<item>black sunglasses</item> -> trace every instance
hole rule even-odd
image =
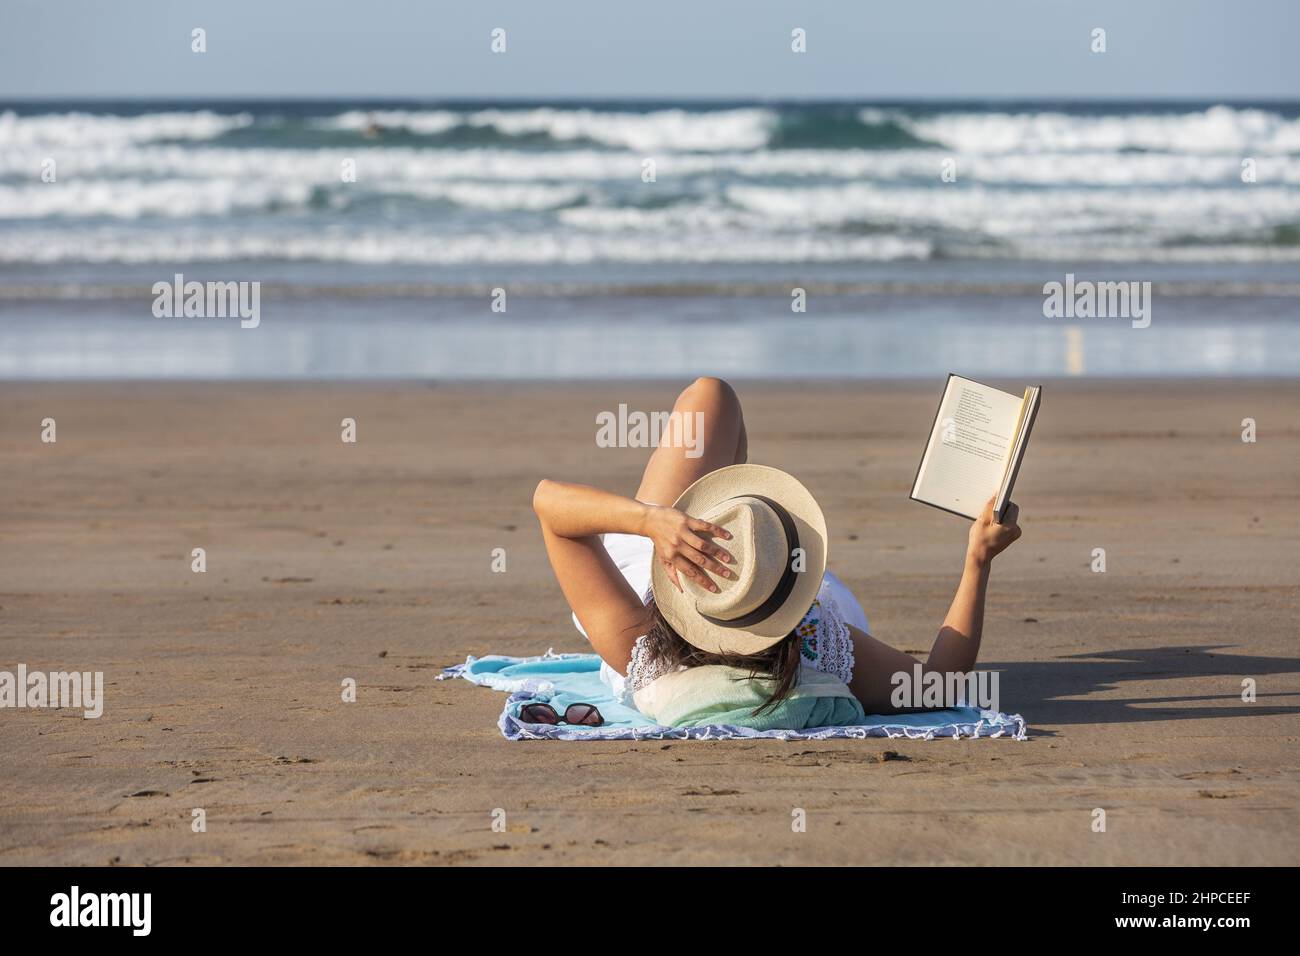
[[[553,725],[564,723],[576,725],[599,726],[604,723],[602,715],[594,705],[587,703],[575,703],[568,706],[562,717],[549,703],[532,703],[523,706],[520,710],[520,719],[530,723]]]

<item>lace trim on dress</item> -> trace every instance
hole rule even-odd
[[[855,665],[852,636],[835,599],[828,587],[823,587],[814,608],[820,605],[822,613],[817,627],[818,653],[810,663],[816,670],[835,676],[846,684],[851,682]]]
[[[663,636],[653,629],[650,633],[641,636],[636,639],[632,648],[625,678],[625,695],[630,699],[631,695],[672,669],[664,660]],[[653,587],[647,587],[642,598],[644,605],[649,606],[653,599]]]
[[[655,654],[647,639],[648,635],[643,635],[634,642],[627,671],[626,680],[627,693],[632,694],[670,671],[670,667]]]

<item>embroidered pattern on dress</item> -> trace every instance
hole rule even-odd
[[[820,599],[815,599],[812,607],[795,630],[801,638],[801,656],[810,664],[815,667],[819,656],[819,631],[822,615],[822,611]]]
[[[855,662],[851,633],[840,612],[837,603],[828,586],[824,582],[819,596],[799,630],[802,635],[809,620],[816,612],[816,619],[813,623],[812,650],[815,658],[808,662],[817,670],[835,676],[846,684],[851,683]],[[809,648],[809,637],[804,637],[803,650],[806,658]]]

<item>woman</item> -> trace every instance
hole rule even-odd
[[[679,395],[669,425],[647,466],[634,499],[586,486],[543,479],[536,488],[534,504],[551,564],[579,627],[603,661],[602,676],[622,700],[681,668],[718,664],[743,667],[771,681],[770,706],[790,696],[804,666],[841,678],[867,713],[891,713],[892,674],[912,671],[917,660],[871,637],[862,607],[825,565],[825,525],[815,501],[796,480],[776,470],[746,464],[748,444],[740,403],[732,387],[717,378],[700,378]],[[923,669],[945,673],[972,671],[979,649],[991,559],[1020,537],[1017,506],[1010,505],[1001,524],[992,519],[992,501],[970,529],[962,579]],[[702,422],[703,432],[688,443],[679,430],[685,422]]]

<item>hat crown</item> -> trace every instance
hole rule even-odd
[[[671,575],[671,566],[655,560],[651,569],[654,600],[665,621],[684,641],[706,652],[753,656],[790,635],[815,601],[826,567],[826,523],[816,499],[796,478],[776,468],[748,463],[725,466],[701,476],[678,496],[672,507],[690,516],[705,519],[726,529],[734,537],[719,541],[736,559],[723,564],[736,578],[706,572],[719,589],[717,594],[694,585],[685,575]]]
[[[723,544],[736,560],[726,566],[736,574],[736,579],[712,576],[720,592],[710,592],[689,580],[697,612],[720,621],[736,620],[760,607],[778,586],[790,558],[788,541],[781,519],[768,503],[759,498],[743,495],[722,502],[698,516],[725,529],[733,536]]]

